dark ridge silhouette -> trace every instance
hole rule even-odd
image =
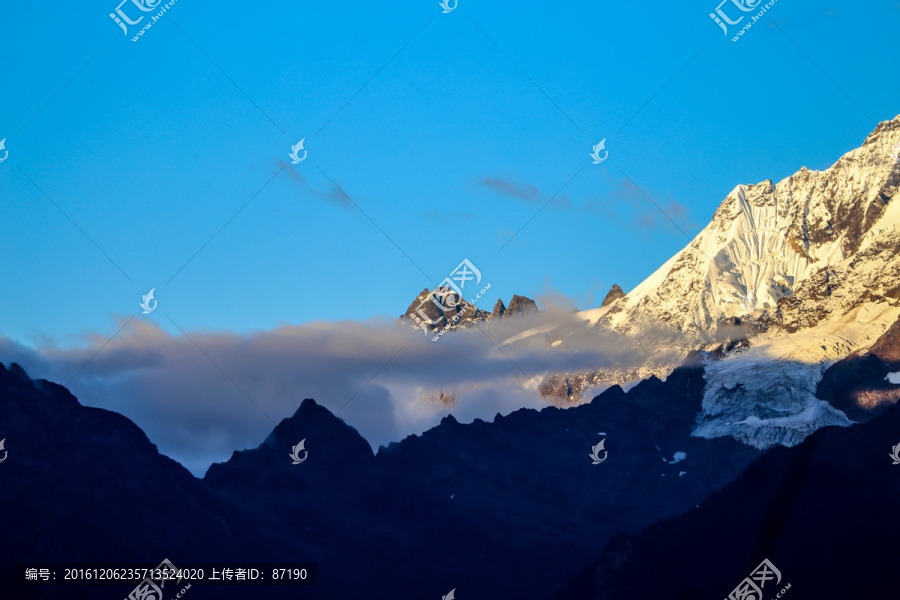
[[[162,454],[133,422],[113,412],[82,406],[65,388],[43,380],[32,381],[18,365],[0,369],[0,438],[7,437],[8,460],[0,465],[3,488],[0,501],[4,522],[3,586],[12,563],[32,561],[158,562],[167,557],[174,563],[240,560],[255,562],[318,562],[320,585],[309,588],[191,588],[196,598],[386,598],[439,597],[455,587],[460,598],[547,598],[580,567],[598,555],[614,536],[684,512],[738,476],[759,453],[728,438],[709,440],[689,437],[701,403],[703,370],[695,365],[678,369],[664,382],[651,377],[626,394],[615,386],[588,403],[568,409],[519,410],[490,422],[461,423],[449,416],[433,429],[372,452],[367,442],[351,427],[312,400],[304,400],[293,416],[282,421],[257,448],[235,452],[227,462],[211,466],[202,481]],[[125,597],[131,588],[44,587],[28,589],[34,598]],[[600,465],[591,464],[590,449],[603,438],[609,457]],[[308,454],[301,464],[292,464],[291,449],[303,439]],[[668,463],[677,451],[688,456],[676,464]]]
[[[845,413],[853,421],[864,422],[876,417],[900,400],[900,386],[895,385],[886,380],[887,373],[900,371],[900,320],[898,320],[867,350],[855,353],[827,368],[817,388],[817,395]]]
[[[900,406],[888,403],[864,423],[845,428],[827,428],[817,431],[795,448],[776,447],[756,460],[741,476],[694,509],[681,516],[654,524],[639,534],[624,534],[611,541],[599,559],[578,570],[553,598],[557,600],[621,600],[639,598],[724,598],[766,558],[782,572],[782,582],[763,587],[764,599],[769,600],[790,582],[786,597],[819,598],[900,598],[900,556],[895,537],[900,528],[897,500],[900,495],[900,468],[889,456],[893,447],[900,443]],[[887,342],[897,339],[896,325],[865,356],[852,356],[831,366],[818,391],[834,402],[848,401],[847,395],[861,389],[887,389],[883,382],[886,367],[895,368]],[[877,368],[859,366],[877,364]]]

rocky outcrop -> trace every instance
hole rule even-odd
[[[556,406],[564,407],[577,402],[578,396],[583,389],[581,382],[576,381],[574,386],[569,377],[565,375],[552,374],[545,377],[539,385],[539,391],[544,398],[548,399]]]
[[[535,313],[539,310],[535,301],[524,296],[513,295],[508,308],[499,298],[491,312],[482,311],[472,303],[461,298],[449,287],[439,287],[432,290],[424,289],[411,304],[407,310],[400,318],[400,323],[406,326],[418,327],[427,333],[469,327],[496,319]]]
[[[473,304],[461,298],[450,287],[439,287],[432,290],[424,289],[411,304],[407,310],[399,319],[402,324],[423,329],[427,333],[447,329],[465,328],[475,324],[484,322],[492,318],[492,314],[483,312]]]
[[[624,292],[621,287],[616,284],[615,283],[605,297],[601,304],[601,308],[605,307],[619,299],[624,298],[626,294]]]
[[[421,399],[428,402],[444,405],[448,408],[453,408],[458,404],[459,396],[459,392],[444,392],[443,390],[439,390],[435,392],[422,391],[419,396]]]
[[[521,316],[532,313],[539,312],[535,301],[524,296],[514,295],[511,300],[503,316],[507,318],[511,316]]]

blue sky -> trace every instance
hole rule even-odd
[[[264,4],[180,0],[135,43],[108,16],[118,3],[93,0],[66,7],[10,2],[0,8],[0,32],[6,52],[0,71],[0,132],[10,156],[0,166],[0,333],[25,345],[81,344],[86,332],[116,333],[116,316],[155,320],[165,330],[216,330],[242,333],[319,320],[359,320],[400,315],[419,291],[439,283],[464,257],[476,264],[492,287],[482,304],[519,295],[562,294],[580,309],[596,306],[613,282],[629,290],[678,250],[706,223],[724,196],[737,184],[784,178],[803,166],[820,170],[860,143],[877,122],[900,114],[900,80],[895,77],[900,4],[893,2],[822,3],[781,0],[735,44],[709,18],[717,3],[460,2],[454,11],[443,15],[437,1],[398,3],[277,2]],[[160,310],[142,316],[137,303],[153,287]],[[605,163],[593,165],[588,152],[604,137],[610,154]],[[308,159],[289,165],[288,151],[303,137]],[[633,184],[648,194],[678,225],[661,215]]]

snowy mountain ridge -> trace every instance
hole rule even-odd
[[[862,294],[848,294],[841,303],[827,302],[822,308],[815,305],[848,278],[862,277],[881,294],[892,292],[899,282],[896,270],[882,275],[881,269],[893,260],[883,255],[886,234],[893,237],[891,247],[896,248],[898,212],[890,203],[900,184],[900,167],[891,152],[900,141],[900,117],[880,124],[859,148],[847,153],[826,171],[812,171],[805,168],[776,184],[768,180],[754,185],[739,185],[726,197],[707,226],[692,241],[631,292],[606,307],[580,313],[591,322],[605,322],[618,331],[638,331],[647,317],[675,328],[701,344],[715,341],[717,330],[728,325],[731,318],[749,317],[780,322],[790,330],[814,325],[826,314],[848,310],[864,299]],[[791,302],[779,302],[791,296]]]
[[[845,154],[825,171],[802,169],[776,184],[769,180],[753,185],[740,185],[727,195],[708,225],[684,247],[632,291],[602,307],[577,314],[592,330],[615,330],[636,340],[647,338],[645,363],[576,374],[548,374],[541,389],[556,403],[577,402],[581,391],[654,375],[664,378],[679,363],[670,356],[686,357],[691,351],[704,351],[706,367],[703,409],[694,434],[703,437],[732,436],[758,448],[796,444],[821,426],[851,424],[845,414],[815,397],[816,386],[826,367],[854,352],[866,351],[900,316],[900,168],[895,154],[900,142],[900,116],[878,125],[860,147]],[[671,330],[675,347],[661,348],[651,331]],[[566,340],[570,332],[552,331],[549,338]]]

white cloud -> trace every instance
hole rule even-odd
[[[98,333],[86,337],[87,345],[73,350],[51,345],[34,350],[7,339],[0,339],[0,361],[20,363],[34,378],[45,378],[63,384],[79,372],[67,385],[83,404],[115,410],[133,419],[162,451],[200,475],[211,462],[227,460],[233,451],[259,445],[278,421],[292,415],[304,398],[313,398],[356,428],[375,447],[429,429],[450,411],[462,422],[511,412],[519,407],[545,407],[536,389],[544,373],[595,369],[613,361],[621,363],[637,355],[628,341],[613,333],[583,332],[583,323],[565,311],[548,311],[528,317],[504,319],[481,331],[474,329],[455,331],[434,342],[420,331],[387,322],[311,323],[242,336],[228,333],[188,332],[189,337],[168,334],[151,322],[133,320],[110,342]],[[535,327],[572,329],[566,352],[550,348],[545,335],[536,335],[510,345],[501,343],[516,333]],[[460,395],[453,409],[421,397],[440,390]]]

